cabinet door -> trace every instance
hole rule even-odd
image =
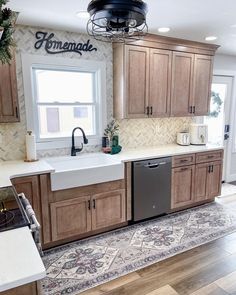
[[[168,117],[170,112],[170,96],[171,74],[171,66],[172,52],[167,50],[163,50],[151,49],[150,52],[150,75],[149,98],[149,105],[152,109],[151,116],[154,117]]]
[[[204,55],[199,55],[195,54],[194,64],[193,87],[193,100],[192,104],[194,107],[194,115],[207,115],[209,111],[211,92],[212,73],[213,65],[213,57]]]
[[[194,200],[195,202],[207,200],[208,190],[208,183],[209,167],[209,163],[204,163],[202,164],[197,164],[195,170],[195,191]]]
[[[19,114],[18,99],[17,88],[16,73],[15,60],[12,60],[12,61],[11,65],[5,64],[4,65],[0,63],[0,123],[16,122],[20,121]]]
[[[140,118],[147,117],[147,109],[146,109],[148,105],[147,101],[148,97],[149,73],[149,49],[136,46],[125,46],[125,62],[126,68],[125,72],[126,94],[126,110],[127,118]]]
[[[192,92],[192,78],[193,74],[194,54],[177,52],[173,52],[172,70],[171,101],[171,116],[191,116],[190,109],[192,98],[191,99]]]
[[[62,239],[65,239],[71,237],[91,231],[91,203],[90,196],[84,196],[86,197],[81,197],[74,199],[52,203],[50,204],[51,216],[52,236],[52,240],[55,241]]]
[[[215,197],[220,195],[221,194],[222,176],[222,163],[221,161],[218,161],[210,163],[211,167],[211,171],[208,175],[208,199],[212,199]]]
[[[39,180],[38,176],[29,176],[25,177],[21,177],[13,179],[12,178],[12,183],[14,186],[18,194],[23,193],[24,193],[27,199],[28,199],[34,210],[37,218],[40,223],[41,223],[41,212],[40,197],[40,193]]]
[[[194,182],[195,166],[193,165],[189,166],[177,168],[172,169],[172,194],[171,207],[172,209],[192,204],[193,203],[194,193]]]
[[[93,206],[92,217],[92,229],[94,230],[107,227],[121,223],[126,221],[126,217],[125,194],[125,190],[123,189],[121,190],[113,191],[105,193],[98,194],[93,196],[92,199]]]

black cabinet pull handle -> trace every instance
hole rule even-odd
[[[147,115],[149,115],[149,106],[147,106]]]
[[[96,209],[96,200],[94,198],[93,203],[93,209]]]
[[[89,199],[88,204],[88,210],[91,210],[91,201]]]
[[[153,115],[153,107],[151,107],[150,110],[150,115]]]
[[[181,168],[181,171],[187,171],[188,170],[187,166],[186,168]]]
[[[16,117],[17,119],[19,115],[18,114],[18,108],[16,106]]]
[[[212,164],[211,168],[211,172],[215,171],[214,170],[214,166]]]
[[[192,113],[193,113],[193,107],[191,105],[190,108],[189,112]]]
[[[211,171],[211,166],[208,166],[208,173],[212,172]]]
[[[195,115],[195,106],[193,106],[193,112]]]

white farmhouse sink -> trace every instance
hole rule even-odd
[[[60,190],[99,183],[100,183],[122,179],[124,178],[124,164],[118,160],[114,159],[111,155],[108,155],[100,153],[92,153],[94,154],[79,155],[75,157],[69,157],[48,158],[47,161],[56,171],[51,173],[51,187],[52,191]]]

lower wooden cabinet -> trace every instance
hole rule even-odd
[[[183,162],[178,162],[179,157],[174,157],[173,162],[173,166],[180,166],[172,169],[172,196],[171,209],[182,208],[182,207],[191,206],[200,202],[208,201],[212,200],[217,196],[221,195],[222,168],[223,150],[218,150],[220,151],[200,153],[196,154],[196,165],[191,165],[181,166]],[[209,162],[209,159],[213,159],[213,161]]]
[[[0,291],[1,295],[40,295],[41,293],[40,291],[39,293],[37,286],[37,282],[33,282],[33,283],[28,284],[15,288],[5,291],[1,292]]]
[[[209,167],[210,172],[208,175],[208,198],[214,198],[215,196],[219,196],[221,193],[221,186],[222,174],[223,166],[221,161],[218,161],[210,163],[211,169],[211,171]]]
[[[92,230],[95,230],[124,222],[126,221],[125,190],[118,190],[111,192],[98,194],[93,196],[92,199]]]
[[[195,166],[193,165],[191,166],[181,167],[172,169],[172,198],[171,207],[174,208],[182,207],[193,203],[194,195],[194,184]]]
[[[36,175],[12,179],[12,183],[18,193],[24,193],[29,200],[41,225],[41,234],[43,246],[49,245],[53,242],[62,241],[68,239],[78,238],[81,234],[89,236],[89,232],[100,230],[100,232],[110,227],[115,227],[127,221],[127,203],[125,191],[125,179],[121,180],[87,186],[52,192],[50,184],[50,174]]]
[[[51,217],[52,239],[54,241],[67,238],[88,232],[92,230],[91,223],[91,206],[90,204],[91,200],[90,196],[85,196],[87,197],[82,197],[75,199],[63,201],[58,202],[50,204]]]
[[[76,198],[50,203],[51,224],[52,242],[78,236],[82,234],[120,224],[126,221],[126,206],[125,189],[121,189],[112,191],[86,196],[79,196]]]

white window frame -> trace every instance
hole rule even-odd
[[[107,123],[106,100],[106,63],[98,61],[90,60],[77,59],[35,55],[27,54],[21,54],[22,61],[23,79],[26,111],[27,130],[32,130],[36,136],[36,143],[38,151],[39,150],[61,148],[66,148],[71,147],[71,137],[39,139],[39,130],[37,105],[36,100],[35,77],[33,69],[64,70],[86,72],[91,72],[95,73],[95,83],[94,87],[96,87],[96,108],[96,136],[87,136],[89,141],[88,145],[96,145],[101,144],[101,140],[103,133],[103,131]],[[82,138],[81,134],[78,134],[78,136]]]

